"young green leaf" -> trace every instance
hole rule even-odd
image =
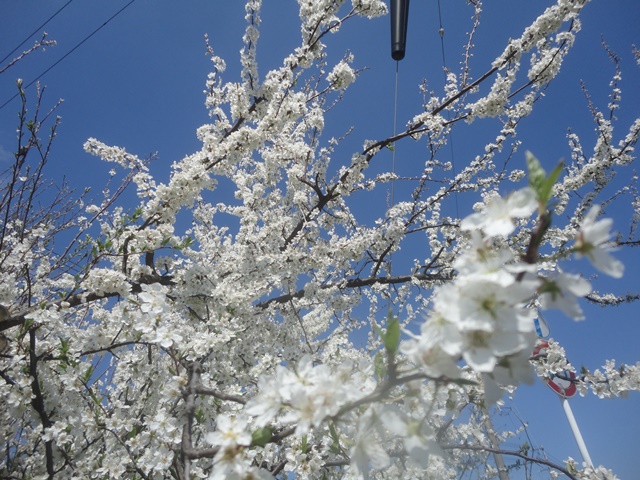
[[[395,354],[398,348],[400,340],[400,332],[401,334],[400,324],[397,318],[393,318],[390,314],[388,322],[387,330],[383,337],[384,344],[387,351],[392,354]]]
[[[543,182],[538,193],[538,198],[542,206],[543,205],[547,205],[552,196],[553,185],[554,186],[563,170],[564,166],[563,162],[560,162]]]
[[[537,158],[528,150],[525,155],[526,155],[526,161],[527,167],[529,174],[529,182],[531,187],[536,191],[539,200],[541,200],[540,192],[547,177],[546,172],[542,166]]]
[[[548,176],[546,172],[536,157],[531,152],[526,151],[526,161],[529,173],[529,181],[530,185],[535,191],[540,205],[541,213],[545,211],[546,207],[552,196],[553,187],[557,181],[564,167],[561,161]]]
[[[340,446],[340,442],[339,435],[333,423],[329,423],[329,428],[330,436],[332,440],[332,443],[330,447],[331,452],[337,455],[343,453]]]
[[[268,427],[262,427],[256,430],[252,434],[252,440],[251,444],[255,446],[264,447],[268,443],[271,438],[273,434],[273,428],[266,426]]]
[[[383,353],[379,350],[374,356],[374,373],[377,378],[381,380],[385,377],[386,373],[386,367]]]

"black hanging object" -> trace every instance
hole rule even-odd
[[[394,60],[398,61],[403,59],[405,55],[408,19],[409,0],[391,0],[391,55]]]

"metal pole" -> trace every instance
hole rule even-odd
[[[392,58],[397,61],[402,60],[405,55],[408,19],[409,0],[391,0],[390,8],[391,28],[391,46]]]
[[[571,428],[573,434],[581,454],[584,462],[586,462],[588,466],[593,467],[593,464],[582,436],[574,416],[571,409],[567,398],[561,397],[560,396],[563,407],[565,413]]]

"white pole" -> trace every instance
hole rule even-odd
[[[582,436],[574,416],[571,409],[567,398],[561,397],[560,396],[563,407],[565,413],[571,428],[573,434],[581,454],[584,462],[586,462],[588,466],[593,467],[593,464]]]

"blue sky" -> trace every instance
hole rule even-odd
[[[201,1],[137,0],[42,79],[47,88],[45,104],[65,99],[58,112],[62,120],[48,174],[59,180],[64,176],[81,191],[85,186],[99,186],[111,167],[84,153],[81,145],[91,136],[142,156],[159,152],[151,171],[160,179],[166,181],[171,163],[200,148],[194,130],[208,120],[202,91],[211,64],[205,55],[204,34],[208,33],[215,52],[227,61],[226,80],[237,80],[239,72],[239,53],[244,26],[243,1]],[[631,45],[640,46],[640,4],[635,0],[594,0],[584,9],[582,30],[559,78],[549,88],[532,116],[522,125],[520,161],[528,148],[549,166],[570,154],[566,140],[567,127],[584,135],[587,152],[592,145],[593,124],[579,83],[583,79],[597,106],[606,107],[613,66],[600,46],[601,36],[622,59],[622,108],[618,114],[620,131],[626,130],[634,117],[640,115],[640,73],[631,53]],[[366,68],[355,87],[347,92],[342,108],[327,115],[335,136],[355,124],[352,147],[355,151],[364,139],[384,138],[392,133],[395,63],[390,59],[389,22],[387,17],[372,21],[357,19],[340,34],[326,39],[333,56],[340,59],[348,48],[355,56],[354,66]],[[564,345],[571,362],[595,368],[611,357],[620,362],[635,363],[640,357],[640,320],[636,304],[607,310],[586,306],[587,321],[577,323],[554,312],[548,315],[552,336]],[[604,401],[589,397],[570,401],[594,463],[610,467],[622,478],[633,478],[637,473],[638,434],[640,426],[640,393],[625,399]],[[399,65],[398,126],[402,126],[420,110],[419,82],[426,77],[430,88],[439,91],[443,82],[437,0],[414,0],[411,6],[407,55]],[[15,93],[15,78],[30,82],[130,1],[98,0],[89,2],[73,2],[44,29],[59,45],[34,54],[0,76],[0,106]],[[520,389],[511,405],[513,414],[495,420],[511,428],[518,417],[529,423],[532,442],[537,448],[543,446],[552,460],[559,461],[568,456],[580,458],[557,396],[541,383]],[[508,38],[515,36],[551,3],[547,0],[487,0],[473,61],[478,76],[502,50]],[[293,0],[265,1],[259,53],[261,74],[280,65],[284,56],[298,44],[297,9]],[[32,0],[19,2],[0,0],[0,59],[60,8],[67,0]],[[458,68],[472,13],[463,0],[442,0],[446,64],[454,71]],[[454,133],[454,159],[459,166],[477,154],[482,142],[494,136],[495,124]],[[15,144],[16,114],[20,105],[15,101],[0,110],[0,163]],[[618,292],[638,291],[638,257],[632,252],[618,252],[628,268],[623,281],[601,284]],[[397,146],[397,169],[411,171],[411,158],[421,153],[409,144]],[[460,199],[460,214],[470,211],[471,201]],[[624,222],[624,217],[614,211],[606,213]],[[626,225],[616,222],[615,229],[625,231]]]

